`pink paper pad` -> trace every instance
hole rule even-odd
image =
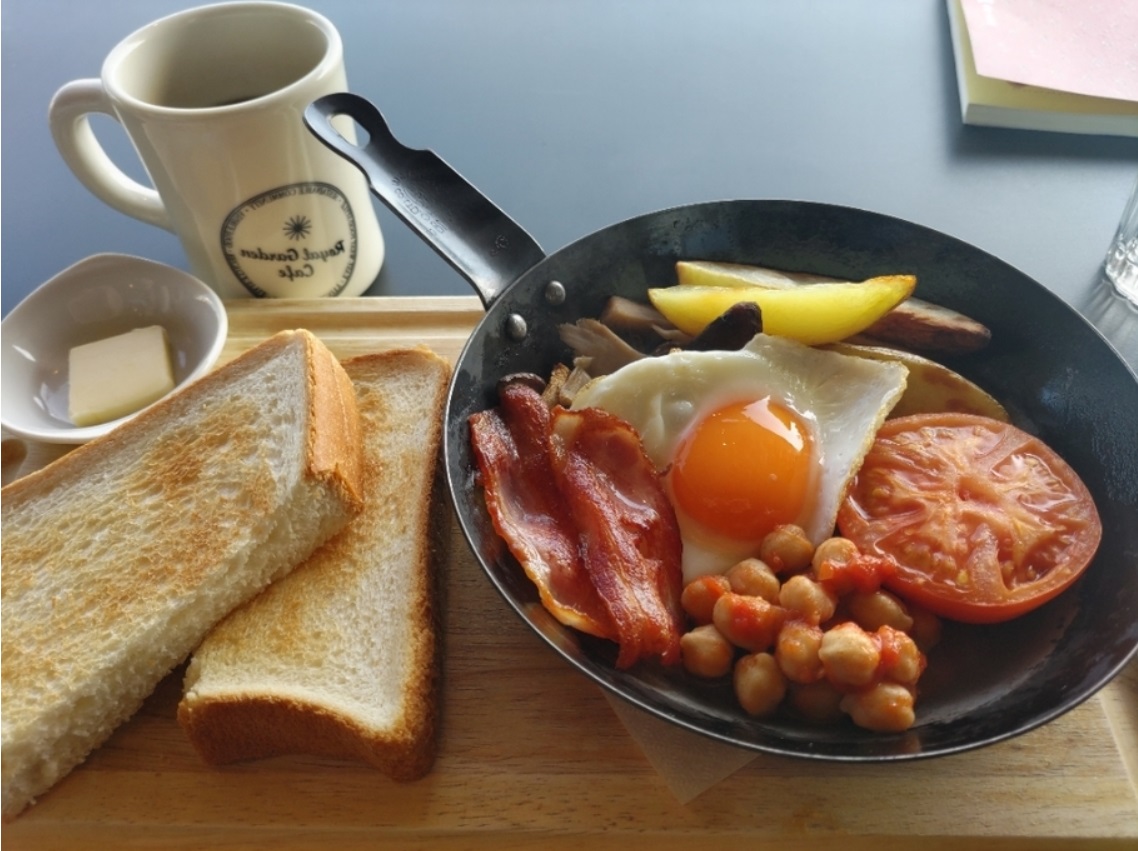
[[[1075,93],[1138,102],[1138,0],[961,0],[971,42],[976,71],[985,77]]]

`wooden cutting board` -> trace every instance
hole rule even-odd
[[[457,534],[453,532],[446,579],[445,663],[440,754],[433,772],[422,781],[400,785],[361,765],[305,756],[285,757],[217,769],[202,765],[174,721],[182,670],[164,679],[142,710],[32,808],[3,828],[4,849],[228,846],[283,850],[320,847],[475,848],[713,848],[918,847],[925,849],[1138,847],[1138,661],[1087,703],[1037,731],[969,754],[897,765],[834,765],[763,756],[747,760],[622,707],[618,715],[600,691],[561,661],[499,600]],[[474,297],[230,303],[230,334],[223,361],[281,328],[308,327],[342,357],[379,349],[424,344],[453,359],[482,312]],[[31,446],[25,462],[5,463],[5,479],[52,458],[60,449]],[[746,765],[687,802],[692,783],[710,783],[718,765]]]

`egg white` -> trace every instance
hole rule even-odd
[[[586,385],[574,399],[573,408],[599,407],[623,418],[637,430],[649,458],[661,473],[668,469],[687,430],[718,409],[736,402],[770,397],[797,413],[812,438],[815,456],[815,497],[796,521],[815,545],[832,535],[839,506],[877,431],[906,388],[907,369],[899,363],[864,359],[809,347],[788,339],[759,334],[742,350],[731,352],[675,352],[659,357],[641,359]],[[702,575],[725,572],[738,561],[756,553],[759,541],[740,541],[720,536],[676,508],[683,545],[684,583]]]

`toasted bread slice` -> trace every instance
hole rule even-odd
[[[206,762],[218,764],[288,753],[305,753],[364,761],[397,780],[413,780],[427,773],[434,762],[438,665],[434,557],[441,553],[431,542],[431,515],[446,506],[432,497],[449,364],[422,348],[359,357],[343,364],[355,385],[363,425],[365,509],[345,530],[284,579],[225,619],[197,649],[188,668],[177,718]]]
[[[2,751],[3,815],[11,818],[78,764],[138,708],[159,681],[186,657],[219,620],[304,559],[362,509],[360,425],[351,384],[333,355],[311,333],[280,333],[95,442],[84,445],[45,468],[12,483],[2,490],[3,716]]]

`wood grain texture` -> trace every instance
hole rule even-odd
[[[285,757],[215,769],[202,765],[174,721],[181,690],[181,669],[167,677],[135,717],[25,814],[3,828],[4,849],[163,847],[292,848],[527,848],[780,849],[817,847],[957,849],[1129,848],[1138,843],[1138,794],[1133,781],[1138,750],[1138,661],[1093,699],[1040,730],[972,753],[900,765],[833,765],[761,756],[685,805],[680,805],[600,692],[557,658],[499,599],[453,528],[446,580],[445,661],[440,754],[433,772],[421,781],[399,785],[363,765],[309,757]],[[308,327],[342,356],[422,342],[453,360],[482,311],[475,298],[402,298],[229,304],[231,332],[223,360],[281,328]],[[30,447],[25,466],[35,464],[41,447]]]

